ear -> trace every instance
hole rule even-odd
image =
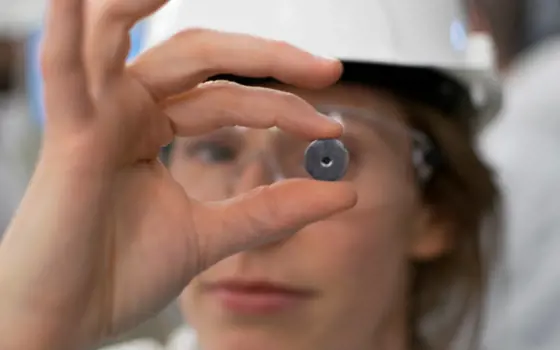
[[[429,208],[423,208],[419,214],[418,218],[409,241],[409,250],[411,259],[423,261],[436,259],[452,250],[454,244],[452,224],[448,221],[437,215]]]

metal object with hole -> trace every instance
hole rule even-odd
[[[347,149],[341,141],[336,139],[324,139],[322,140],[315,140],[308,146],[305,152],[305,168],[311,177],[317,180],[326,181],[337,181],[342,179],[348,170],[349,156]]]

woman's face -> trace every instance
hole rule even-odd
[[[353,209],[303,228],[286,241],[237,254],[214,265],[194,279],[181,298],[181,304],[190,324],[197,330],[203,350],[243,349],[248,350],[372,349],[395,348],[406,338],[408,265],[413,255],[429,252],[436,254],[441,243],[430,236],[425,211],[419,202],[410,156],[409,130],[405,127],[404,118],[394,100],[381,92],[358,86],[338,85],[323,91],[305,91],[275,86],[296,93],[323,112],[341,120],[345,127],[343,140],[350,154],[350,167],[345,179],[355,185],[359,196],[358,203]],[[171,172],[192,197],[201,200],[222,200],[287,177],[304,177],[303,154],[308,143],[274,129],[264,130],[229,128],[201,137],[176,140],[171,157]]]

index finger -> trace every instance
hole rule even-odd
[[[82,48],[83,32],[84,7],[83,0],[50,0],[47,12],[45,32],[42,49],[42,63],[50,69],[59,68],[63,70],[77,66],[81,66],[82,62],[81,52]]]
[[[42,72],[45,82],[45,99],[48,119],[55,117],[59,118],[63,115],[71,118],[82,115],[91,107],[82,55],[83,41],[84,0],[50,0],[46,21],[45,33],[42,44],[41,57]]]
[[[241,86],[235,83],[218,81],[202,84],[186,93],[175,98],[166,100],[165,112],[172,121],[177,136],[189,136],[198,135],[210,132],[222,127],[233,126],[266,129],[273,127],[278,128],[310,140],[321,138],[333,138],[340,137],[343,127],[335,119],[320,115],[314,107],[298,96],[285,92],[266,88]]]
[[[284,83],[310,89],[327,87],[338,80],[342,72],[342,64],[336,60],[315,56],[287,43],[260,38],[244,34],[219,32],[214,30],[190,29],[178,34],[140,56],[129,68],[129,72],[139,78],[157,100],[181,93],[194,87],[199,83],[215,75],[226,74],[255,78],[264,77],[272,77]]]

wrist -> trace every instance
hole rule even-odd
[[[96,326],[98,322],[92,319],[91,315],[78,306],[64,305],[60,307],[51,306],[47,308],[41,299],[42,293],[33,299],[17,297],[13,294],[19,290],[12,288],[8,282],[10,278],[6,271],[0,271],[0,350],[86,350],[102,341],[102,335]]]
[[[47,322],[33,317],[35,316],[21,314],[15,315],[3,311],[0,317],[0,349],[5,350],[83,350],[84,348],[77,339],[75,330],[69,329],[64,329],[52,319]],[[51,318],[57,318],[53,314]]]
[[[109,156],[102,156],[103,152],[101,147],[95,148],[91,143],[69,142],[62,144],[48,144],[44,147],[41,150],[35,173],[41,174],[48,173],[70,179],[75,179],[83,182],[84,179],[101,180],[106,179],[116,172],[115,163],[111,160]]]
[[[61,157],[42,156],[25,195],[0,245],[0,350],[83,350],[97,340],[86,326],[87,313],[83,306],[82,292],[87,286],[78,286],[78,291],[70,293],[64,289],[64,283],[57,281],[56,275],[79,275],[79,271],[70,264],[65,264],[68,252],[64,245],[51,245],[52,242],[62,242],[72,240],[72,253],[83,258],[92,253],[91,238],[103,223],[104,214],[111,210],[108,204],[111,194],[111,175],[93,167],[84,160]],[[46,265],[44,261],[61,263],[52,267]],[[68,267],[63,271],[57,265]]]

